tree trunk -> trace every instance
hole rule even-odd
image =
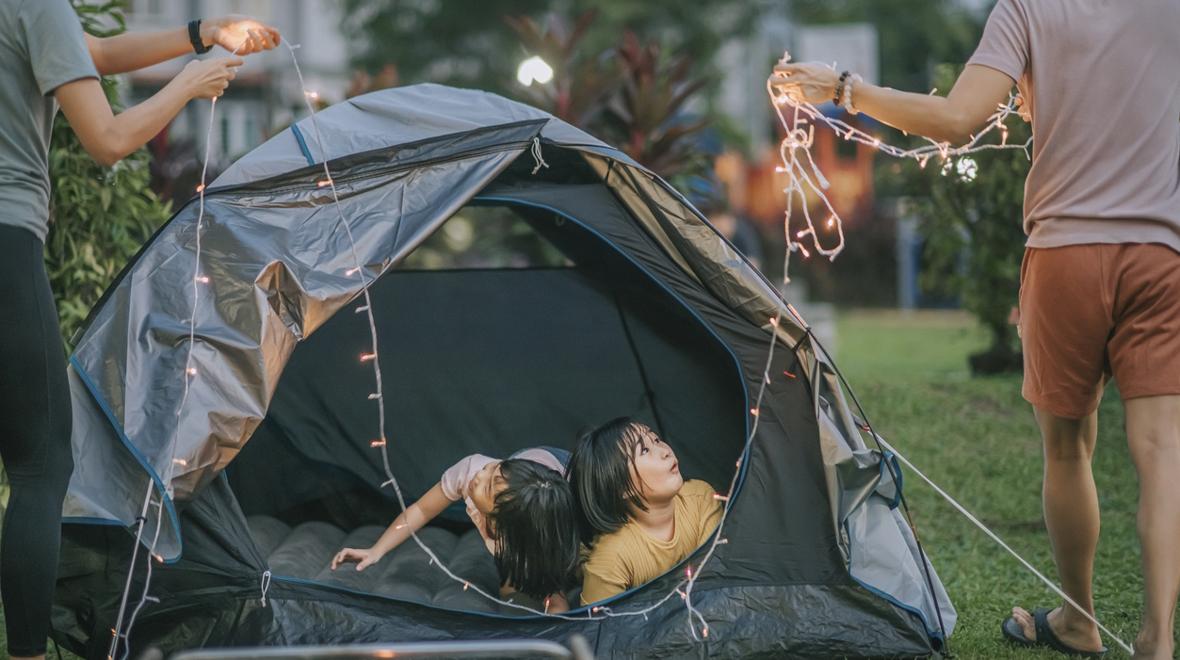
[[[1021,352],[1013,348],[1012,326],[1005,323],[998,325],[993,325],[989,328],[992,333],[992,345],[984,351],[972,354],[967,358],[973,375],[990,375],[1010,373],[1020,373],[1023,368],[1023,357]]]

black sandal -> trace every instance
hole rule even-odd
[[[1102,658],[1109,650],[1105,647],[1098,651],[1084,651],[1068,646],[1059,639],[1050,627],[1048,620],[1049,608],[1039,608],[1033,611],[1036,639],[1030,640],[1024,636],[1023,631],[1013,617],[1007,618],[1002,625],[1002,631],[1005,638],[1018,645],[1028,647],[1046,647],[1069,656],[1075,656],[1085,658]]]

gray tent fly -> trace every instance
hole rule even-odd
[[[236,162],[207,188],[198,265],[195,201],[184,205],[136,256],[95,308],[70,359],[76,468],[65,507],[65,540],[54,614],[55,639],[85,657],[106,657],[143,502],[149,488],[161,503],[148,508],[143,539],[159,538],[151,595],[130,636],[131,649],[536,637],[562,641],[581,633],[601,657],[925,656],[941,649],[955,622],[954,609],[901,512],[902,471],[856,416],[831,360],[780,294],[667,183],[616,149],[539,110],[487,93],[427,84],[380,91],[348,100],[294,124]],[[672,597],[642,617],[573,610],[574,621],[519,613],[465,588],[498,586],[494,564],[461,516],[424,529],[420,536],[465,583],[448,578],[411,542],[364,572],[327,570],[330,555],[343,544],[370,543],[398,512],[372,441],[377,432],[371,373],[356,358],[370,344],[349,242],[326,187],[317,129],[360,257],[369,274],[381,352],[391,468],[408,498],[421,495],[454,460],[476,451],[494,456],[541,444],[570,448],[580,429],[623,414],[644,420],[676,446],[683,472],[725,491],[738,470],[721,544],[698,575],[692,598],[710,631],[696,640],[684,602]],[[478,242],[513,237],[541,246],[499,263],[419,259],[435,240]],[[704,547],[662,577],[599,604],[616,614],[648,608],[673,591],[706,552]],[[195,309],[194,376],[182,409],[194,272],[207,276]],[[139,594],[147,554],[140,552],[131,592]],[[447,233],[444,224],[457,217],[469,231]],[[752,410],[766,374],[771,375],[759,409]],[[766,371],[773,331],[778,349]]]

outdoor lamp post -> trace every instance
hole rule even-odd
[[[521,62],[517,71],[517,80],[524,86],[530,86],[534,82],[545,84],[552,80],[554,74],[552,67],[539,56],[532,56]]]

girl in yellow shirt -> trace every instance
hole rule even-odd
[[[585,538],[593,540],[589,556],[583,568],[582,604],[586,605],[607,598],[654,579],[681,561],[708,540],[719,522],[722,508],[711,485],[701,480],[683,480],[674,450],[647,426],[629,418],[618,418],[600,426],[580,439],[570,461],[568,476],[578,504]]]

